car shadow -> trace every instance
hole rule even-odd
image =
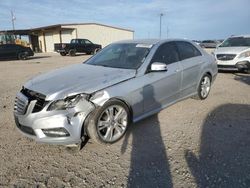
[[[144,187],[142,188],[151,187],[173,187],[171,174],[170,171],[170,167],[164,143],[162,139],[159,120],[156,114],[150,117],[137,123],[131,125],[128,130],[123,141],[121,149],[122,154],[126,152],[128,146],[129,138],[132,137],[132,144],[129,144],[132,148],[131,152],[129,173],[127,183],[128,187]],[[153,86],[148,86],[147,91],[147,95],[151,95],[154,96]],[[161,107],[154,99],[153,101],[157,105],[155,106]]]
[[[38,59],[45,58],[50,58],[52,56],[31,56],[33,57],[28,57],[27,61],[28,60]]]
[[[91,54],[87,54],[83,53],[84,54],[77,54],[74,56],[91,56]]]
[[[46,58],[50,58],[52,56],[30,56],[25,60],[20,60],[14,57],[8,58],[0,59],[0,61],[24,61],[38,59]]]
[[[207,117],[204,122],[201,134],[200,150],[198,155],[188,149],[185,153],[185,157],[189,167],[196,181],[198,187],[220,187],[224,188],[243,187],[250,187],[250,104],[226,104],[218,107],[211,112]]]
[[[234,79],[238,81],[242,82],[248,85],[250,85],[250,74],[233,74],[235,75]]]

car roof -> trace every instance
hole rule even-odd
[[[0,46],[23,46],[19,44],[17,44],[9,43],[11,44],[7,43],[9,44],[0,44]]]
[[[167,42],[174,41],[184,41],[193,43],[192,42],[192,41],[185,39],[138,39],[134,40],[124,40],[116,42],[117,43],[136,43],[134,44],[140,43],[144,44],[153,45]]]
[[[234,35],[229,38],[243,37],[246,38],[250,38],[250,34],[245,34],[247,35]]]

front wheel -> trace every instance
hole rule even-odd
[[[87,135],[97,143],[102,144],[111,144],[116,142],[123,137],[128,127],[130,121],[130,117],[129,110],[126,104],[118,100],[110,100],[105,104],[94,112],[94,113],[90,118],[89,122],[87,126]]]
[[[93,52],[93,54],[96,54],[99,50],[100,52],[100,48],[96,48]]]
[[[22,52],[18,54],[18,59],[21,60],[27,60],[27,55],[24,53]]]
[[[199,84],[198,90],[197,91],[197,95],[193,98],[203,100],[207,98],[209,94],[211,87],[211,77],[207,74],[205,74],[202,78]]]

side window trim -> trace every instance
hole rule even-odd
[[[173,44],[174,47],[177,53],[178,59],[178,61],[167,64],[168,65],[173,64],[171,63],[175,63],[181,61],[179,52],[176,44],[175,41],[170,41],[166,42],[160,45],[156,50],[147,68],[145,74],[149,73],[151,71],[149,71],[152,64],[153,63],[155,62],[153,60],[155,55],[161,46],[162,47],[164,45],[169,44]]]
[[[179,60],[181,61],[192,58],[200,56],[202,56],[202,54],[199,49],[196,48],[192,43],[185,41],[175,41],[177,49],[179,56]],[[191,47],[192,47],[193,52],[193,56],[192,57],[184,58],[181,57],[181,53],[179,47],[177,46],[182,44],[180,43],[183,43],[189,45]],[[195,52],[195,51],[199,53],[197,55]]]

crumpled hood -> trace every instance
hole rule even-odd
[[[216,49],[214,53],[217,54],[238,54],[248,49],[250,50],[250,48],[248,47],[220,47]]]
[[[113,68],[83,64],[75,64],[77,65],[70,66],[55,70],[45,74],[40,75],[28,81],[24,86],[26,88],[37,92],[46,95],[46,100],[53,100],[65,98],[67,96],[74,94],[84,93],[89,94],[94,92],[105,88],[123,81],[134,77],[137,71],[134,70]]]

